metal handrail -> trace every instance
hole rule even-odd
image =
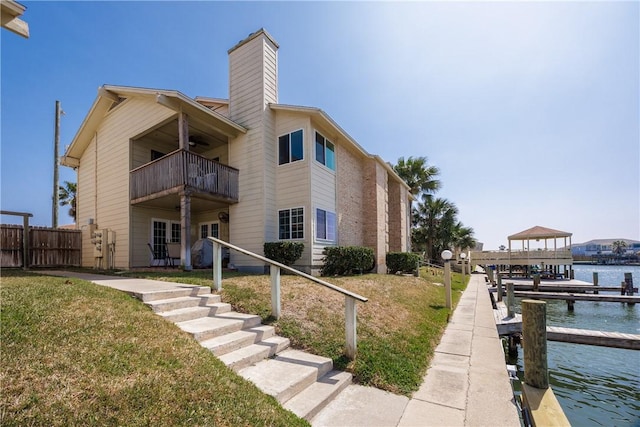
[[[353,359],[356,352],[356,301],[367,302],[368,298],[352,292],[283,264],[234,245],[228,242],[212,237],[207,237],[213,244],[213,278],[214,288],[219,292],[222,288],[222,246],[232,249],[266,263],[270,264],[270,270],[272,290],[271,300],[272,306],[272,314],[277,320],[280,316],[280,269],[284,270],[307,279],[341,294],[345,296],[346,355]]]

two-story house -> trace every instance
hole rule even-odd
[[[322,250],[329,245],[360,245],[374,248],[378,272],[385,272],[385,256],[388,251],[407,251],[410,246],[410,189],[384,160],[367,152],[321,109],[278,104],[278,43],[262,28],[229,50],[229,99],[189,97],[177,91],[106,85],[100,88],[96,99],[62,159],[62,164],[76,168],[78,177],[77,222],[83,230],[83,265],[96,265],[90,231],[108,229],[115,232],[110,247],[114,267],[125,268],[149,266],[151,257],[148,245],[159,249],[166,242],[180,242],[181,265],[191,269],[191,246],[197,239],[215,236],[261,255],[264,242],[287,240],[304,242],[305,250],[297,266],[313,273],[322,265]],[[251,258],[232,252],[230,262],[240,269],[262,271],[264,267]]]

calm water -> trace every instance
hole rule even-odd
[[[617,349],[585,345],[562,343],[549,341],[548,346],[548,363],[551,386],[572,426],[627,426],[640,427],[640,351]],[[547,301],[547,325],[552,326],[561,326],[587,329],[640,334],[640,304],[630,306],[620,303],[604,303],[580,301],[575,301],[575,312],[568,312],[565,301]],[[593,271],[598,271],[600,286],[619,286],[624,279],[624,273],[630,271],[633,275],[634,287],[640,287],[640,266],[604,266],[574,265],[575,279],[591,283]],[[518,365],[519,375],[522,371],[522,349],[519,348],[518,359],[509,362]]]

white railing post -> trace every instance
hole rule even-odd
[[[271,287],[271,297],[272,315],[275,319],[279,319],[281,314],[280,287],[280,267],[274,265],[270,265]]]
[[[214,289],[219,292],[222,288],[222,247],[219,243],[213,242],[213,281]]]
[[[346,340],[346,356],[350,359],[354,360],[356,353],[357,345],[356,322],[357,311],[356,300],[349,296],[345,296],[345,318]]]

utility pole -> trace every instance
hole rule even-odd
[[[58,215],[59,193],[59,164],[58,159],[59,145],[60,123],[61,110],[60,105],[60,101],[56,100],[55,105],[55,120],[54,143],[54,159],[53,182],[53,193],[52,216],[52,228],[58,228]]]

